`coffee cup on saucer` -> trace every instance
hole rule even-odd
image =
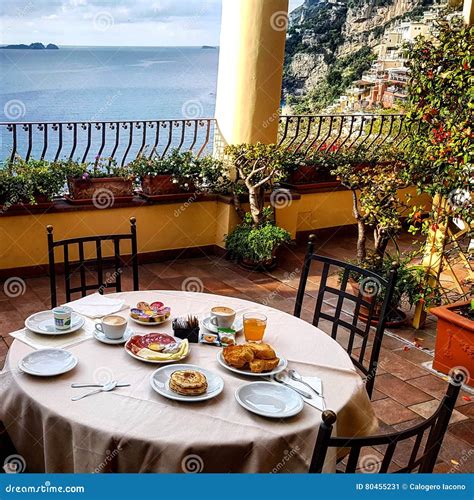
[[[109,315],[104,317],[103,317],[100,323],[96,323],[95,326],[96,330],[104,334],[108,338],[113,340],[117,340],[123,337],[127,327],[127,320],[121,316],[115,315]]]
[[[214,326],[222,328],[231,328],[234,323],[236,312],[232,308],[224,306],[216,306],[211,309],[210,322]]]

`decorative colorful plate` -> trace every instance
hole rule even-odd
[[[131,356],[142,361],[157,364],[170,363],[182,360],[189,354],[190,347],[187,339],[183,340],[163,333],[151,333],[143,335],[134,335],[126,342],[125,347],[126,352]]]
[[[135,322],[139,324],[148,326],[162,323],[166,321],[170,318],[171,310],[169,307],[165,307],[162,302],[154,302],[150,304],[143,302],[139,302],[136,307],[130,310],[130,318]]]

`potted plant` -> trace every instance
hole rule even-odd
[[[276,252],[280,246],[291,241],[291,236],[287,231],[275,225],[273,218],[273,211],[268,207],[263,210],[262,216],[259,223],[255,224],[250,213],[246,213],[243,220],[225,239],[225,244],[230,257],[236,259],[241,265],[247,269],[257,271],[264,271],[273,269],[277,264]]]
[[[276,264],[276,251],[284,243],[291,240],[290,234],[283,229],[276,226],[274,222],[273,210],[265,206],[265,196],[272,190],[275,183],[281,181],[285,176],[288,163],[291,159],[290,154],[286,151],[273,144],[267,145],[258,143],[227,146],[224,151],[228,176],[232,181],[232,187],[234,206],[242,222],[226,238],[226,247],[232,257],[236,259],[244,266],[259,270],[272,267]],[[250,212],[246,213],[241,204],[248,199]]]
[[[397,251],[395,255],[387,252],[381,257],[377,254],[371,254],[361,262],[357,262],[358,266],[364,269],[369,269],[388,281],[390,272],[395,265],[397,269],[397,278],[395,282],[394,291],[387,321],[387,326],[397,327],[405,323],[407,315],[400,307],[411,309],[428,290],[429,285],[426,279],[426,275],[422,266],[412,264],[418,254],[418,250],[408,253],[401,253]],[[383,287],[376,281],[356,273],[350,273],[349,284],[356,295],[361,294],[365,301],[370,304],[374,303],[374,307],[372,319],[372,324],[377,325],[384,295]],[[439,302],[439,295],[435,289],[430,289],[429,304],[435,304]],[[362,320],[367,319],[369,315],[369,310],[365,305],[361,305],[359,315]]]
[[[429,311],[438,318],[436,343],[435,348],[435,355],[433,363],[433,368],[445,374],[449,374],[453,368],[457,368],[464,369],[467,376],[465,381],[469,386],[474,386],[474,298],[469,301],[465,301],[433,308]]]
[[[140,183],[141,187],[140,194],[147,198],[151,198],[164,195],[179,193],[183,191],[193,191],[195,187],[190,175],[196,169],[195,164],[198,161],[190,151],[184,152],[177,150],[173,150],[170,155],[164,157],[148,158],[143,155],[140,156],[130,164],[130,167]]]
[[[110,206],[116,201],[131,201],[133,198],[133,174],[130,166],[118,166],[115,160],[111,159],[103,159],[97,158],[94,164],[80,163],[72,161],[67,161],[62,163],[63,167],[67,174],[67,181],[70,194],[66,196],[66,200],[75,204],[91,204],[98,205],[102,208]]]
[[[34,205],[43,208],[47,208],[51,206],[55,197],[59,196],[64,189],[65,181],[65,174],[60,165],[43,160],[33,160],[25,161],[17,157],[14,161],[4,165],[0,172],[0,202],[4,208],[4,212],[8,208],[20,208]]]
[[[416,127],[416,133],[410,134],[406,147],[407,166],[404,171],[407,181],[416,186],[419,193],[431,195],[433,202],[432,206],[424,212],[418,207],[413,208],[414,223],[410,229],[413,233],[420,230],[426,236],[424,265],[432,287],[436,286],[445,293],[439,279],[443,262],[449,257],[453,258],[453,247],[449,243],[449,227],[453,221],[461,221],[466,228],[473,227],[473,163],[474,149],[472,119],[473,100],[472,89],[472,77],[474,45],[474,27],[465,25],[461,15],[453,15],[437,19],[436,36],[429,39],[420,38],[405,47],[405,54],[410,73],[407,90],[409,95],[407,121],[407,127]],[[455,300],[459,300],[459,295],[470,294],[469,287],[464,285],[458,292]],[[423,322],[423,303],[419,302],[418,315]],[[460,274],[456,281],[463,285],[469,283]],[[450,290],[445,295],[449,301]],[[456,246],[459,255],[460,247]]]
[[[288,170],[288,177],[286,181],[287,186],[301,192],[305,190],[317,187],[334,187],[340,184],[336,176],[332,174],[332,170],[340,163],[341,149],[338,143],[330,145],[325,143],[320,146],[317,150],[313,149],[304,153],[302,152],[293,152],[291,157],[293,161],[290,162]]]

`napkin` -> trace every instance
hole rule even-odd
[[[68,303],[63,305],[71,307],[75,312],[93,319],[116,313],[127,307],[124,300],[109,298],[97,293],[96,293]]]
[[[317,395],[315,391],[310,389],[307,385],[287,377],[285,379],[285,383],[290,386],[300,389],[306,392],[311,394],[311,399],[301,396],[304,402],[312,406],[321,411],[327,410],[325,402],[323,398]],[[310,384],[310,385],[318,390],[319,394],[324,394],[322,391],[322,382],[320,378],[316,377],[309,377],[305,376],[304,380]],[[273,377],[269,377],[266,379],[278,384],[279,382],[275,381]]]

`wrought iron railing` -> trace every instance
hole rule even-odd
[[[212,152],[217,121],[212,118],[201,118],[184,120],[52,122],[22,122],[0,123],[0,160],[11,158],[17,155],[27,160],[31,158],[52,160],[71,159],[84,162],[95,161],[97,157],[112,158],[121,166],[142,154],[148,157],[165,156],[173,149],[193,151],[197,156]],[[415,129],[408,124],[404,114],[342,114],[337,115],[297,115],[280,117],[279,144],[286,149],[308,153],[323,149],[329,151],[334,147],[354,148],[363,147],[368,149],[390,144],[399,147]]]
[[[279,144],[286,149],[306,153],[322,150],[331,150],[335,148],[359,148],[370,149],[386,144],[390,144],[396,147],[401,147],[411,133],[417,130],[419,126],[409,125],[404,114],[341,114],[339,115],[309,115],[281,116],[280,121],[280,129]]]
[[[22,122],[0,123],[0,148],[1,160],[12,158],[18,155],[27,160],[31,158],[52,160],[71,159],[84,162],[95,161],[97,157],[112,158],[122,165],[143,154],[149,157],[164,156],[173,149],[193,151],[197,156],[212,150],[215,120],[210,118],[201,119],[134,121],[107,121],[95,122],[91,121],[73,122]]]

